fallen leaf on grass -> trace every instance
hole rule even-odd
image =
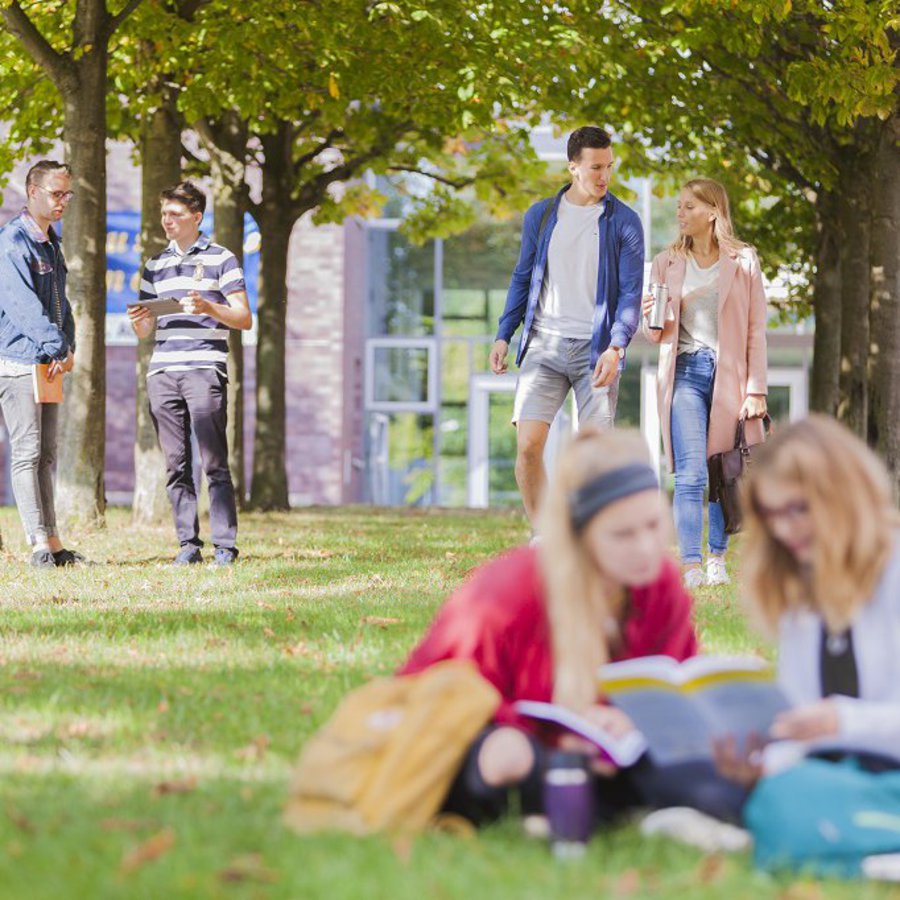
[[[403,619],[391,617],[365,616],[360,619],[361,624],[378,626],[382,628],[387,628],[388,626],[401,623]]]
[[[613,895],[618,898],[627,898],[636,894],[641,889],[641,874],[639,870],[635,868],[629,868],[622,872],[616,880],[613,890]]]
[[[696,876],[699,882],[703,884],[713,884],[721,880],[724,873],[726,860],[722,854],[712,854],[701,859],[696,868]]]
[[[23,814],[11,807],[7,807],[7,816],[11,823],[21,831],[28,834],[33,834],[35,829],[32,822]]]
[[[152,820],[128,819],[112,817],[99,821],[100,828],[104,831],[123,831],[132,832],[152,827],[157,827],[158,823]]]
[[[197,787],[198,781],[195,775],[187,778],[179,780],[169,780],[160,782],[154,785],[152,793],[156,796],[162,796],[176,794],[183,794],[193,792]]]
[[[265,637],[270,639],[276,637],[274,630],[269,627],[265,627],[263,630],[263,634]]]
[[[391,843],[391,847],[394,854],[398,861],[405,865],[409,864],[412,855],[413,845],[413,839],[405,834],[394,838]]]
[[[248,881],[267,883],[273,883],[278,880],[276,873],[267,867],[264,862],[261,853],[252,853],[236,857],[222,870],[217,874],[220,880],[227,883],[243,882]]]
[[[262,760],[265,756],[270,742],[270,738],[264,734],[254,738],[250,744],[245,747],[235,751],[235,756],[240,759],[247,761],[255,761]]]
[[[174,846],[175,838],[174,830],[167,828],[139,844],[130,851],[124,855],[119,870],[124,874],[130,874],[145,864],[156,860],[165,854]]]
[[[817,883],[807,881],[805,882],[796,882],[788,887],[787,889],[778,895],[780,900],[820,900],[824,896],[821,888]]]

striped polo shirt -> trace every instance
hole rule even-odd
[[[227,295],[246,290],[242,271],[234,254],[202,234],[184,253],[173,240],[163,252],[146,262],[140,286],[140,300],[183,299],[192,291],[197,291],[205,300],[225,305]],[[148,376],[167,371],[214,368],[227,378],[228,327],[210,316],[179,313],[159,317],[156,326],[156,342],[148,369]]]

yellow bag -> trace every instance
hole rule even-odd
[[[362,835],[378,831],[409,832],[423,829],[438,810],[471,742],[492,717],[500,702],[499,694],[470,661],[448,660],[432,666],[416,674],[374,680],[347,695],[330,718],[308,741],[300,756],[285,813],[285,823],[301,833],[336,829]]]

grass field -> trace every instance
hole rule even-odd
[[[875,886],[779,881],[753,873],[745,857],[709,857],[662,840],[642,840],[632,827],[599,835],[579,863],[556,864],[545,845],[525,840],[512,820],[472,838],[429,834],[412,843],[333,836],[302,840],[282,827],[280,815],[290,771],[305,738],[327,717],[345,691],[398,665],[442,599],[479,562],[526,537],[520,515],[362,510],[317,510],[241,518],[241,563],[230,570],[166,568],[173,551],[171,528],[134,529],[125,511],[112,511],[107,531],[77,536],[72,543],[100,564],[83,570],[36,572],[26,567],[15,511],[2,508],[0,518],[5,547],[0,567],[0,898],[330,898],[634,898],[775,897],[795,899],[891,896]],[[706,647],[716,651],[769,651],[744,625],[732,590],[700,592],[698,620]]]

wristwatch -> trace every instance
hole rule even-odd
[[[615,350],[618,356],[619,360],[623,360],[625,358],[626,352],[624,347],[620,347],[612,345],[610,345],[610,349]]]

